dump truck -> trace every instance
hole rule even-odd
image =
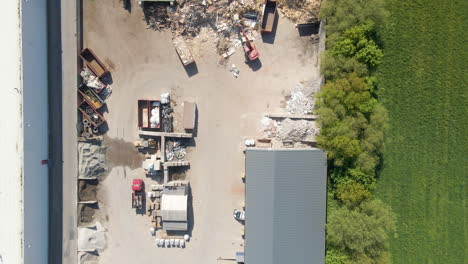
[[[190,131],[195,129],[196,115],[196,104],[192,102],[188,102],[186,101],[184,102],[183,117],[183,126],[185,130]]]
[[[180,36],[173,39],[173,44],[178,55],[183,65],[186,66],[195,62],[193,57],[188,46],[186,45],[184,38]]]
[[[85,66],[90,69],[90,70],[94,75],[100,79],[109,74],[109,71],[102,61],[101,61],[91,49],[87,48],[85,48],[80,54],[80,56],[83,60]]]
[[[93,107],[85,100],[82,97],[81,101],[82,100],[78,105],[78,110],[82,113],[83,117],[89,121],[94,128],[97,128],[102,125],[106,121],[102,115]]]
[[[98,109],[102,107],[105,103],[104,101],[93,89],[89,87],[84,83],[78,87],[78,91],[83,98],[83,99],[87,101],[89,105],[91,105],[94,109]]]
[[[133,179],[132,186],[131,185],[132,193],[132,208],[141,209],[142,209],[143,200],[144,196],[144,184],[143,180],[139,179]]]
[[[138,100],[138,127],[141,131],[141,129],[146,129],[159,130],[161,127],[161,102],[158,100]]]
[[[266,0],[266,1],[263,7],[263,14],[261,30],[262,33],[271,33],[273,30],[275,18],[276,14],[277,4],[276,0]]]

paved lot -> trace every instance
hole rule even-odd
[[[108,248],[101,253],[100,263],[195,263],[211,264],[218,263],[217,257],[232,258],[237,250],[242,249],[241,225],[232,218],[232,210],[240,207],[244,198],[244,186],[240,178],[244,170],[242,146],[244,137],[257,137],[261,118],[264,113],[280,111],[285,95],[299,81],[315,78],[318,74],[315,50],[307,38],[299,38],[292,23],[280,18],[274,44],[255,42],[261,53],[261,68],[254,71],[243,62],[243,54],[239,51],[232,57],[228,65],[235,63],[241,72],[237,79],[224,67],[218,64],[219,57],[215,54],[210,40],[202,44],[196,54],[198,73],[190,77],[182,65],[173,48],[170,32],[154,32],[146,29],[141,11],[134,0],[132,13],[123,10],[119,1],[101,0],[97,1],[85,1],[83,14],[84,46],[92,48],[111,70],[113,79],[113,93],[107,102],[108,111],[105,115],[109,126],[108,135],[112,144],[119,140],[131,142],[137,139],[136,122],[137,99],[154,99],[164,92],[170,92],[172,97],[177,102],[175,121],[182,121],[177,113],[184,100],[196,101],[199,110],[198,129],[195,144],[189,151],[191,167],[187,174],[192,186],[194,221],[191,240],[185,249],[175,249],[157,248],[148,232],[150,222],[147,216],[137,215],[130,208],[130,183],[132,178],[144,178],[143,170],[125,162],[115,163],[108,176],[101,183],[99,193],[102,220],[108,231]],[[121,144],[118,150],[130,154],[129,145]]]

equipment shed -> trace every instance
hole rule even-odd
[[[253,149],[246,150],[246,211],[245,234],[245,264],[282,264],[286,263],[303,264],[323,264],[325,256],[326,189],[326,176],[327,164],[325,152],[319,149]]]

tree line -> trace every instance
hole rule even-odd
[[[378,170],[381,165],[385,131],[388,125],[387,109],[380,103],[377,93],[379,80],[373,74],[384,57],[384,53],[379,42],[378,29],[384,25],[387,15],[384,0],[327,0],[322,3],[320,17],[326,21],[327,48],[322,57],[321,69],[326,81],[316,99],[316,112],[319,116],[319,122],[321,133],[317,138],[318,146],[327,151],[328,158],[329,194],[327,224],[327,241],[326,264],[383,264],[392,261],[387,249],[388,238],[395,230],[396,218],[390,207],[372,196],[376,186]]]

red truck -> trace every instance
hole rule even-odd
[[[144,196],[144,184],[143,180],[139,179],[133,179],[132,186],[131,185],[132,193],[132,208],[141,209],[142,209],[143,200]]]
[[[146,129],[159,130],[161,127],[161,102],[158,100],[138,100],[138,129]]]

